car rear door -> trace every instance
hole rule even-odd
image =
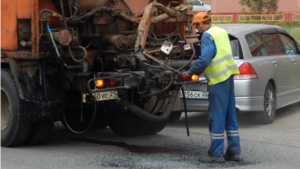
[[[291,94],[295,97],[295,101],[299,100],[300,98],[300,74],[299,76],[300,68],[300,55],[297,42],[288,34],[283,31],[280,31],[279,35],[283,45],[284,49],[284,53],[289,57],[292,64],[293,74],[293,80],[292,78],[293,85],[292,85],[294,90],[293,91]]]
[[[292,93],[294,89],[293,83],[293,62],[291,62],[291,58],[286,54],[284,52],[284,47],[281,42],[279,35],[276,29],[263,29],[265,30],[261,30],[264,42],[267,48],[267,55],[270,59],[270,63],[268,63],[272,65],[272,69],[273,75],[272,79],[273,78],[275,82],[277,98],[277,107],[280,107],[290,102],[295,99]]]

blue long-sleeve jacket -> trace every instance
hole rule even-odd
[[[200,75],[208,66],[213,58],[216,54],[216,46],[211,35],[209,33],[205,32],[204,32],[201,38],[201,54],[196,60],[196,61],[188,71],[189,76],[190,75],[195,74]],[[209,26],[208,30],[210,28]]]

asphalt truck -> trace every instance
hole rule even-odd
[[[102,128],[108,126],[116,134],[122,136],[136,136],[144,134],[154,134],[159,132],[165,127],[172,112],[181,110],[179,94],[181,84],[177,78],[180,71],[190,64],[195,55],[194,45],[191,45],[195,38],[190,24],[193,14],[192,5],[183,0],[174,1],[164,0],[33,0],[1,0],[1,11],[1,146],[19,146],[25,144],[40,144],[47,140],[54,126],[54,122],[59,121],[72,132],[80,134],[92,128]]]

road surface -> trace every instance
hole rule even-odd
[[[187,169],[206,168],[265,169],[300,169],[300,102],[282,109],[278,110],[273,124],[267,125],[258,125],[252,119],[252,114],[238,114],[242,151],[243,162],[227,162],[224,164],[207,164],[199,162],[198,159],[206,157],[210,141],[207,125],[207,113],[189,113],[188,119],[190,130],[190,138],[186,133],[184,117],[182,116],[178,123],[170,124],[161,132],[155,135],[148,136],[130,137],[129,138],[116,136],[109,128],[98,130],[92,130],[87,133],[79,135],[71,133],[64,127],[60,123],[56,123],[52,134],[48,142],[42,145],[36,146],[25,146],[14,148],[1,148],[1,165],[2,169],[92,169],[110,169],[114,168],[135,169]]]

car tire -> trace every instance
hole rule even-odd
[[[265,90],[264,95],[264,109],[263,111],[258,113],[257,115],[257,119],[259,123],[264,124],[270,124],[273,122],[276,112],[276,93],[274,88],[272,84],[270,83],[268,83]]]
[[[169,117],[169,121],[167,122],[171,123],[175,123],[178,122],[182,114],[182,111],[175,111],[171,113]]]
[[[2,69],[1,72],[1,146],[11,147],[15,146],[19,146],[25,143],[28,138],[30,131],[31,127],[30,122],[28,117],[24,111],[23,104],[19,96],[15,82],[11,74],[10,70]]]

